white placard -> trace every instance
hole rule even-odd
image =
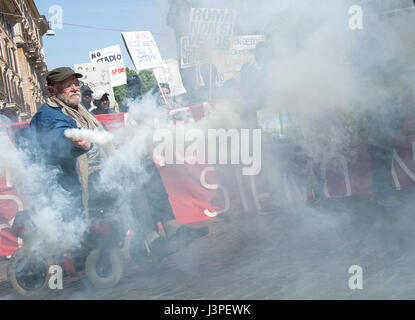
[[[122,32],[122,36],[127,50],[132,60],[137,71],[162,67],[162,59],[157,45],[150,31],[138,31],[136,32]]]
[[[231,38],[231,43],[230,47],[229,52],[228,70],[240,71],[242,66],[246,63],[255,62],[254,51],[259,42],[264,42],[266,39],[265,35],[250,35],[248,36],[240,36]]]
[[[97,63],[89,63],[77,64],[74,66],[74,70],[79,73],[83,75],[83,76],[80,80],[89,87],[95,92],[99,91],[103,91],[109,94],[110,102],[110,106],[114,108],[115,98],[112,87],[111,82],[108,63],[104,62]]]
[[[249,36],[244,36],[232,37],[230,46],[228,51],[218,50],[214,50],[211,55],[211,62],[215,65],[217,70],[216,87],[220,87],[227,81],[238,76],[238,74],[241,70],[243,65],[247,63],[255,63],[255,58],[254,51],[258,43],[265,41],[265,35],[251,35]]]
[[[209,60],[208,51],[196,46],[191,42],[193,38],[189,36],[182,36],[180,43],[180,52],[181,68],[185,68],[196,67],[204,63],[208,63]]]
[[[190,34],[196,46],[200,47],[220,49],[228,49],[230,44],[230,39],[233,35],[237,12],[236,10],[219,8],[191,8],[190,13]]]
[[[89,56],[92,63],[99,62],[107,62],[109,66],[110,72],[111,83],[112,87],[114,87],[126,84],[126,73],[122,55],[121,50],[119,44],[114,46],[108,47],[101,49],[89,52]]]
[[[183,85],[181,75],[179,69],[178,61],[174,59],[168,59],[164,61],[162,68],[155,68],[153,71],[158,83],[168,83],[171,91],[171,96],[175,96],[180,95],[186,93],[186,91]]]

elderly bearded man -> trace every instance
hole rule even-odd
[[[71,194],[73,201],[73,207],[67,218],[72,219],[74,214],[83,212],[82,208],[111,208],[113,196],[103,193],[97,187],[101,160],[114,150],[109,147],[104,149],[84,140],[72,141],[64,136],[64,130],[83,127],[92,130],[99,128],[104,129],[103,125],[91,114],[80,105],[81,96],[79,79],[82,75],[74,72],[71,68],[63,67],[50,71],[47,76],[48,88],[51,96],[35,115],[30,124],[31,129],[40,150],[47,163],[61,169],[59,180],[60,185]],[[161,257],[173,252],[196,238],[207,234],[207,228],[192,229],[179,224],[175,218],[166,195],[163,199],[157,199],[158,206],[152,206],[151,215],[155,221],[162,221],[170,235],[168,244],[151,229],[147,238],[148,245],[155,255]],[[162,186],[161,176],[157,171],[152,173],[152,180],[160,180]],[[147,191],[151,196],[160,193],[149,187]]]
[[[62,188],[69,192],[71,203],[71,212],[65,213],[64,218],[70,220],[77,216],[83,216],[83,209],[88,209],[88,178],[99,170],[99,165],[102,158],[110,152],[109,148],[102,148],[85,140],[72,141],[64,136],[64,130],[83,127],[92,130],[99,128],[104,129],[103,125],[81,105],[81,89],[79,79],[83,76],[67,67],[60,67],[49,72],[46,79],[50,96],[45,103],[34,116],[30,124],[30,128],[39,154],[46,164],[59,169],[58,182]]]

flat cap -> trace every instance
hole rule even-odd
[[[56,82],[63,81],[70,77],[74,75],[78,78],[82,78],[83,76],[82,74],[78,73],[75,72],[75,71],[68,67],[60,67],[55,69],[54,69],[49,72],[48,73],[46,78],[48,87],[49,86],[53,86]]]

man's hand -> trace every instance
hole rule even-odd
[[[73,140],[74,145],[78,148],[87,151],[85,150],[89,150],[91,146],[91,143],[89,141],[81,139],[78,140],[74,141]]]

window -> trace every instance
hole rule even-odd
[[[11,62],[9,49],[7,44],[7,40],[5,38],[4,43],[5,45],[6,59],[5,59],[7,64],[11,65]]]
[[[11,49],[11,53],[14,67],[13,68],[16,73],[18,73],[18,68],[16,55],[16,51],[13,47],[13,49]]]
[[[7,98],[7,102],[11,103],[11,96],[10,85],[10,81],[8,76],[6,73],[5,77],[6,89]]]

